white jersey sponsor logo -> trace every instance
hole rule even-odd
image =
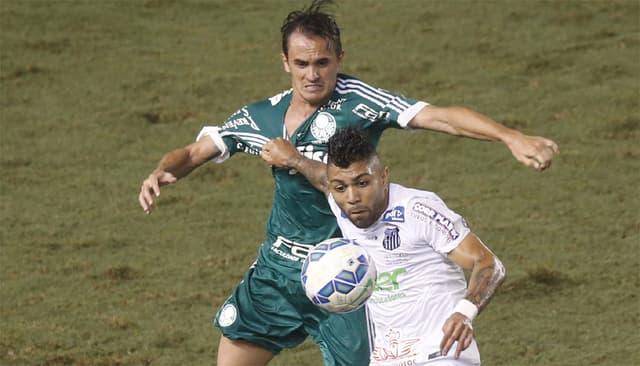
[[[433,221],[441,226],[450,237],[453,240],[457,239],[460,235],[454,226],[450,219],[447,218],[438,212],[429,207],[422,203],[416,202],[412,208],[414,212],[415,212],[433,220]]]
[[[377,362],[385,362],[396,361],[393,365],[414,365],[416,361],[414,356],[417,354],[413,346],[420,341],[420,338],[402,338],[401,330],[392,328],[389,328],[385,333],[384,339],[385,339],[384,345],[377,345],[372,352],[371,357],[374,365]]]
[[[404,207],[402,206],[397,206],[392,209],[386,211],[383,215],[382,221],[385,222],[404,222]]]

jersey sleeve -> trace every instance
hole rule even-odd
[[[196,137],[196,142],[203,138],[210,138],[214,143],[221,153],[211,160],[217,163],[222,163],[230,157],[230,150],[226,142],[221,136],[219,132],[219,127],[215,126],[204,126]]]
[[[196,138],[197,141],[204,137],[211,138],[221,153],[211,160],[217,163],[222,163],[237,152],[243,152],[258,156],[264,145],[269,139],[260,133],[261,130],[253,119],[250,110],[250,106],[245,106],[227,118],[222,126],[207,126],[203,127]]]
[[[419,229],[418,235],[423,238],[425,243],[430,246],[437,252],[446,255],[456,248],[462,241],[470,231],[466,222],[463,217],[450,209],[446,205],[436,194],[429,195],[414,198],[409,202],[410,216],[419,221],[417,226]]]
[[[408,124],[422,108],[428,105],[426,102],[408,98],[400,94],[387,90],[374,87],[355,78],[346,75],[342,75],[338,79],[336,90],[341,94],[351,94],[357,96],[360,102],[353,110],[354,113],[365,119],[384,124],[388,127],[396,127],[407,128]]]

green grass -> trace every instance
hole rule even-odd
[[[147,218],[136,203],[140,183],[166,151],[191,142],[203,124],[217,124],[245,103],[265,98],[289,87],[288,79],[279,62],[279,28],[286,13],[307,3],[303,1],[173,1],[5,0],[0,2],[0,241],[0,365],[214,365],[219,332],[211,326],[212,317],[254,259],[263,233],[273,186],[268,168],[255,158],[239,156],[224,164],[205,166],[174,187],[164,188],[157,211]],[[395,182],[434,190],[466,218],[472,227],[505,263],[509,277],[487,310],[474,323],[485,365],[627,365],[640,362],[639,310],[640,180],[640,3],[636,1],[377,1],[349,0],[335,8],[346,52],[344,70],[376,85],[442,105],[464,104],[522,131],[554,138],[562,149],[551,170],[540,175],[519,165],[503,146],[431,133],[390,131],[384,135],[380,148]],[[275,358],[272,365],[321,365],[317,347],[308,342]]]

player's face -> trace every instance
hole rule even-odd
[[[329,189],[339,207],[348,217],[353,224],[360,228],[366,228],[375,223],[385,210],[388,204],[388,168],[383,168],[378,158],[374,157],[372,160],[352,163],[348,168],[340,168],[331,164],[327,166],[327,175],[329,182]]]
[[[339,68],[341,64],[342,55],[337,55],[334,49],[327,40],[316,36],[307,36],[299,32],[293,32],[288,38],[288,55],[281,54],[285,71],[290,74],[295,98],[315,107],[323,105],[331,96],[335,88]]]

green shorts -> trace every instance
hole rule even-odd
[[[300,281],[300,270],[289,266],[284,266],[260,256],[248,271],[243,280],[221,307],[216,315],[214,323],[221,331],[224,336],[233,340],[241,339],[261,346],[276,354],[283,349],[294,348],[310,336],[321,349],[325,366],[356,366],[369,364],[370,350],[368,331],[368,319],[365,307],[347,314],[329,313],[317,307],[306,297]]]

